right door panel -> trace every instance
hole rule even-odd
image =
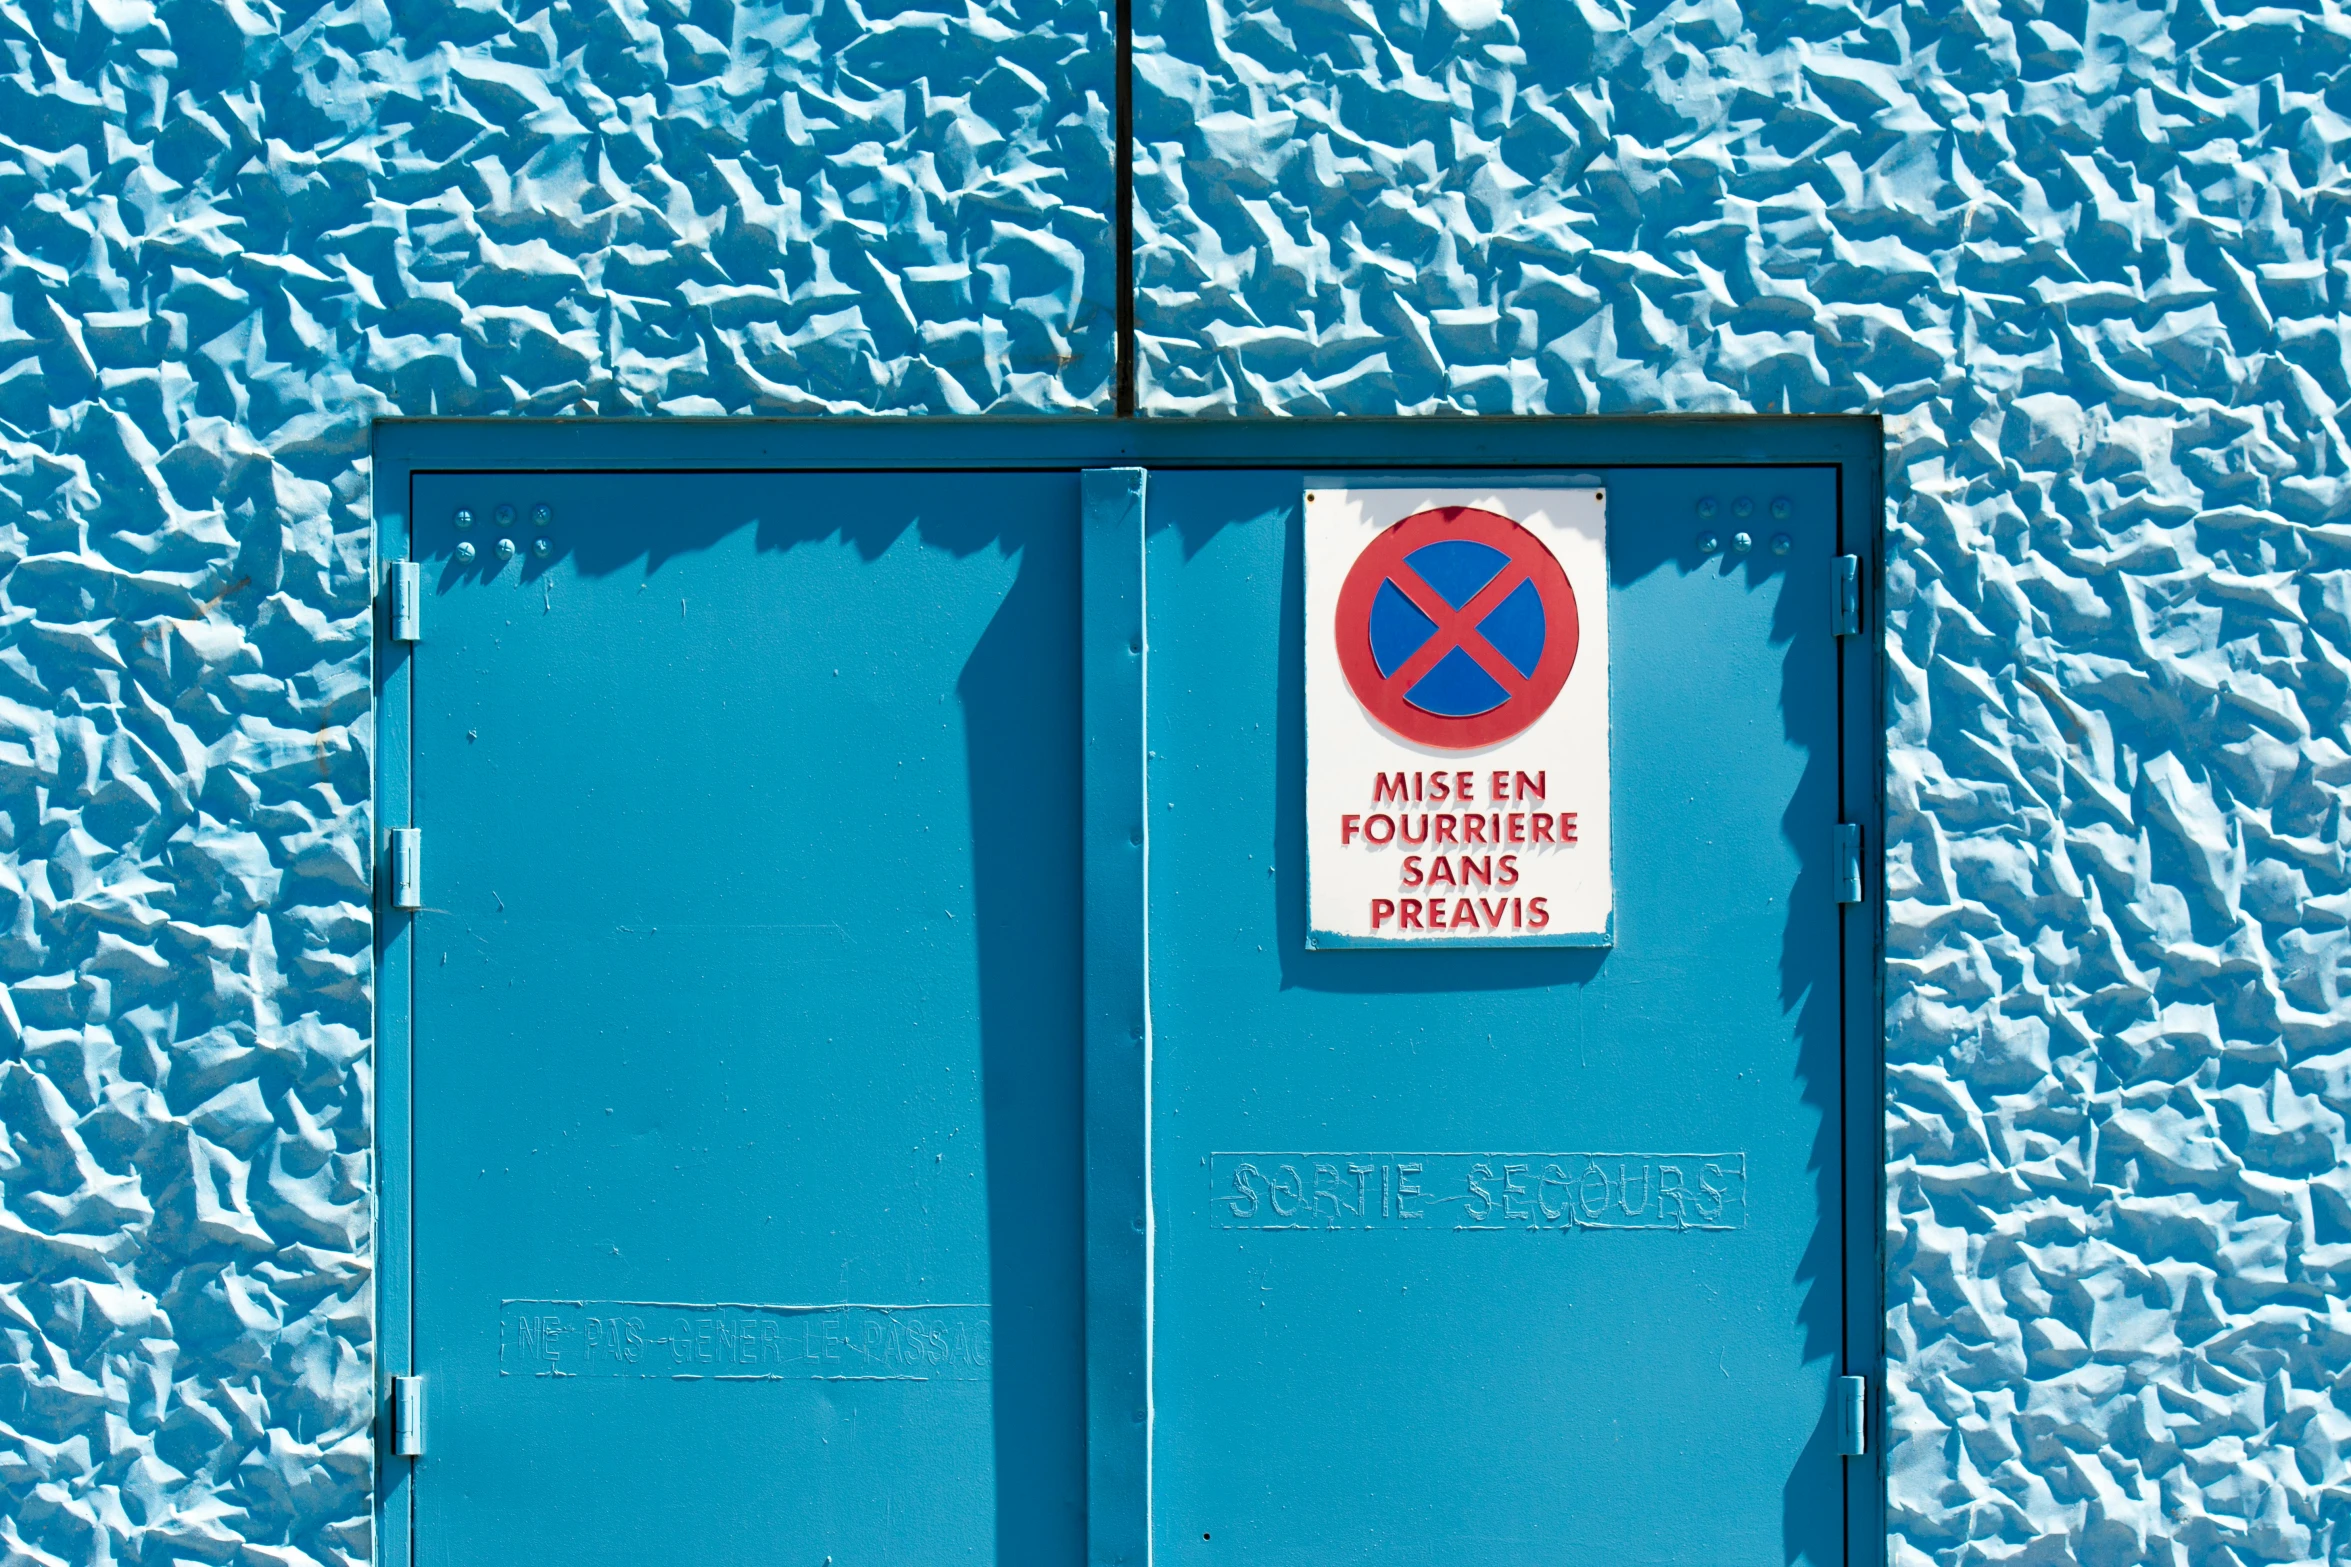
[[[1584,1564],[1841,1562],[1845,1485],[1830,1397],[1842,1340],[1839,947],[1833,855],[1839,710],[1831,610],[1837,471],[1795,467],[1609,471],[1616,936],[1608,950],[1309,950],[1305,947],[1300,473],[1154,471],[1149,494],[1150,899],[1156,1228],[1154,1530],[1162,1562]],[[1699,535],[1742,532],[1752,549],[1702,555]]]

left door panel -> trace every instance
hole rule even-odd
[[[429,1446],[411,1486],[417,1559],[445,1563],[1079,1562],[1085,1526],[1079,963],[1078,476],[1071,474],[420,474],[413,483],[414,555],[424,563],[424,630],[411,662],[413,821],[423,831],[423,904],[411,927],[413,1363],[429,1387]]]

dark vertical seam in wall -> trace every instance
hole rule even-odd
[[[1132,417],[1137,409],[1135,346],[1133,194],[1132,0],[1115,0],[1116,53],[1114,103],[1115,167],[1116,321],[1116,416]]]

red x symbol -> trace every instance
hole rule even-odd
[[[1428,640],[1385,680],[1391,691],[1408,692],[1456,646],[1462,649],[1514,699],[1524,694],[1530,682],[1484,636],[1477,627],[1531,575],[1524,565],[1514,561],[1504,567],[1458,611],[1430,587],[1407,562],[1399,561],[1387,574],[1387,580],[1436,625]]]
[[[1471,507],[1443,507],[1410,515],[1375,537],[1357,556],[1341,585],[1334,623],[1341,669],[1356,699],[1376,722],[1406,741],[1445,750],[1473,750],[1508,740],[1534,724],[1557,698],[1575,661],[1579,633],[1575,596],[1562,567],[1539,537],[1504,516]],[[1406,560],[1420,547],[1447,540],[1466,540],[1490,547],[1507,557],[1503,567],[1458,610],[1444,600]],[[1410,703],[1405,695],[1458,647],[1506,692],[1505,699],[1483,713],[1465,716],[1437,715]],[[1394,672],[1382,675],[1370,642],[1371,611],[1384,583],[1393,584],[1434,626],[1429,636]],[[1507,599],[1530,582],[1542,602],[1544,633],[1535,669],[1526,675],[1499,652],[1477,627]]]

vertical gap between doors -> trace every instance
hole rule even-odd
[[[1116,38],[1114,100],[1115,169],[1116,319],[1116,416],[1133,417],[1137,410],[1136,338],[1134,304],[1132,0],[1115,0]]]

